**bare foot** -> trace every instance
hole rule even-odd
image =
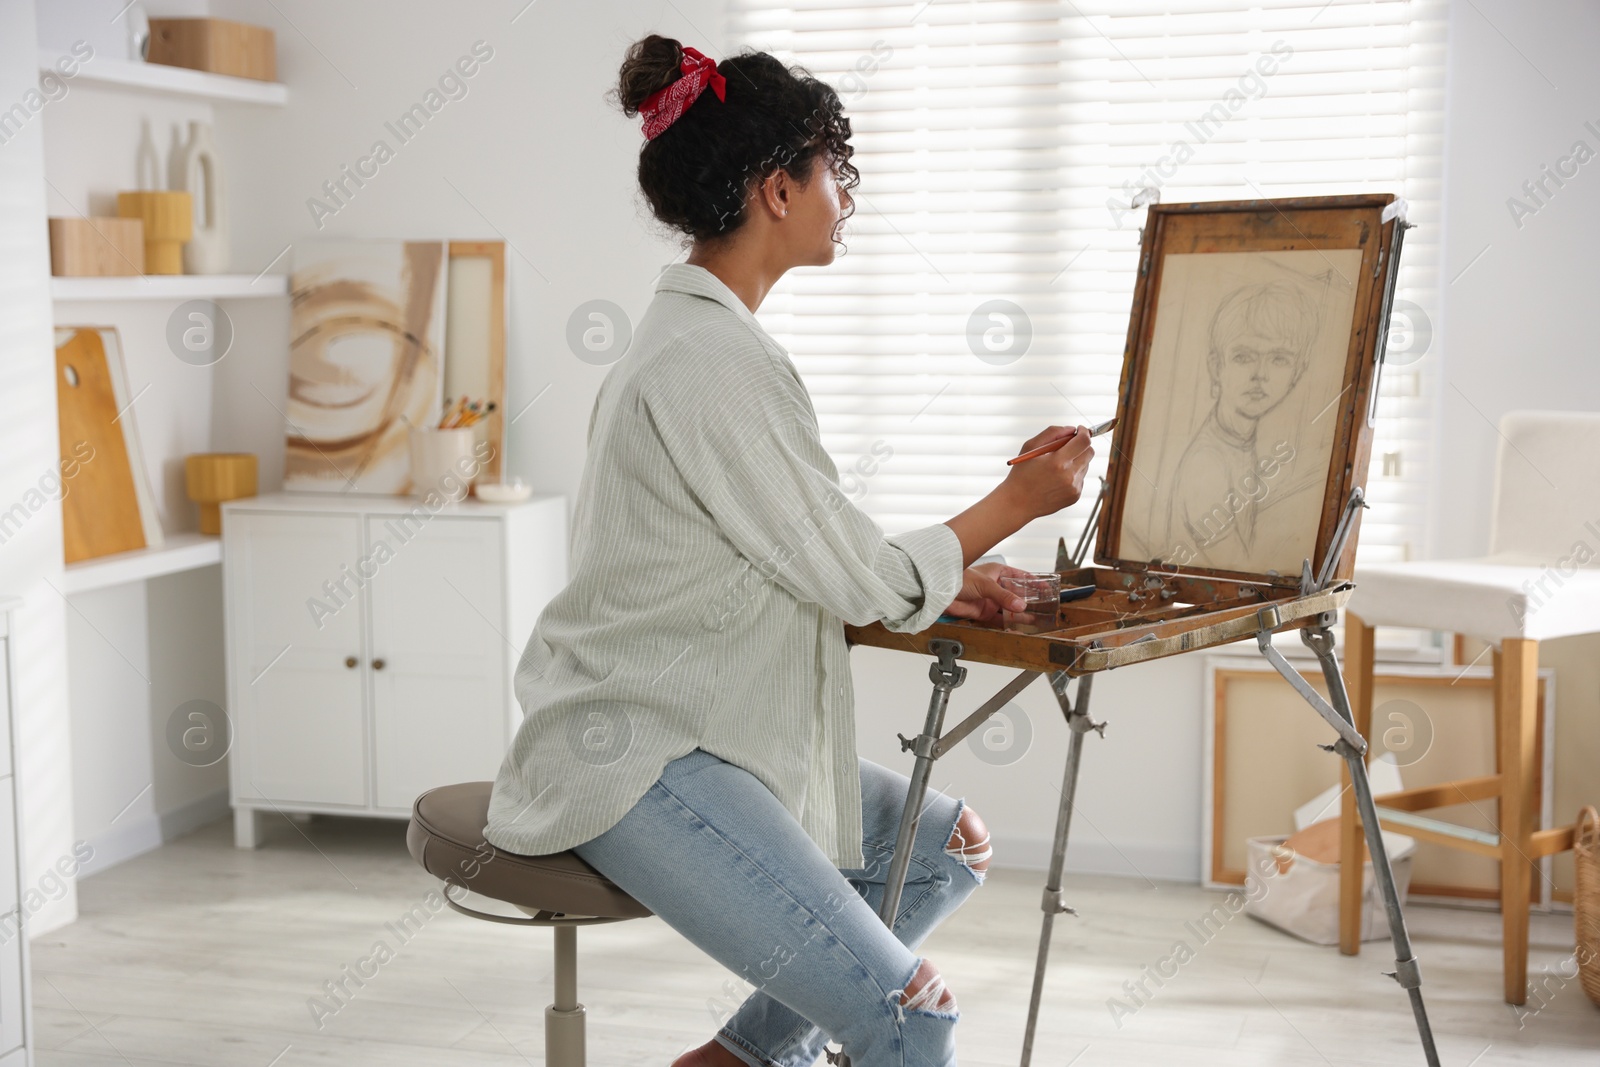
[[[746,1067],[745,1063],[715,1040],[709,1040],[703,1045],[685,1052],[673,1061],[672,1067]]]

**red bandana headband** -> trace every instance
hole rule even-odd
[[[639,112],[643,118],[643,131],[647,140],[652,140],[683,114],[709,84],[720,102],[725,100],[725,77],[716,71],[716,62],[692,47],[684,46],[682,50],[681,77],[645,99],[639,106]]]

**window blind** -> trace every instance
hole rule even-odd
[[[730,0],[734,39],[804,66],[837,88],[851,119],[861,182],[845,237],[849,252],[827,267],[792,269],[767,298],[760,317],[794,357],[814,398],[826,445],[840,466],[846,490],[891,533],[947,519],[994,486],[1021,442],[1048,424],[1094,423],[1113,414],[1134,282],[1144,188],[1168,202],[1390,191],[1407,198],[1411,223],[1403,253],[1359,552],[1367,563],[1421,555],[1427,536],[1438,374],[1431,339],[1437,316],[1445,13],[1442,0],[1261,3],[1242,11],[1214,2],[1050,2],[1046,0]],[[1050,567],[1058,535],[1074,544],[1092,505],[1097,476],[1074,509],[1036,521],[998,548],[1019,566]],[[1092,473],[1104,473],[1104,446]]]

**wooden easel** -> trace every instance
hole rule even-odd
[[[1043,922],[1020,1064],[1030,1063],[1055,915],[1071,911],[1062,900],[1061,880],[1085,733],[1104,731],[1087,710],[1094,675],[1101,671],[1254,637],[1262,654],[1334,732],[1334,740],[1323,748],[1342,757],[1385,906],[1397,963],[1391,975],[1407,991],[1427,1064],[1440,1063],[1421,993],[1421,981],[1367,780],[1366,742],[1356,724],[1329,630],[1354,587],[1351,581],[1383,345],[1405,223],[1394,196],[1379,195],[1153,206],[1146,224],[1119,396],[1117,437],[1105,485],[1089,520],[1098,520],[1095,566],[1084,566],[1088,527],[1073,554],[1060,544],[1056,564],[1063,587],[1093,585],[1093,594],[1060,606],[1055,630],[1026,634],[972,622],[944,619],[916,636],[891,633],[880,624],[846,629],[854,642],[931,655],[932,692],[922,732],[900,742],[915,760],[880,912],[892,929],[933,763],[1041,675],[1047,675],[1071,735],[1049,869],[1041,901]],[[1298,577],[1121,558],[1121,521],[1136,434],[1165,253],[1358,249],[1361,255],[1344,380],[1350,400],[1340,411],[1315,542],[1318,571],[1307,558]],[[1017,676],[952,729],[943,730],[950,695],[967,677],[961,659],[1020,669]],[[1319,661],[1330,697],[1324,699],[1272,645],[1274,633],[1295,629]]]

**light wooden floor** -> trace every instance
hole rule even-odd
[[[266,846],[253,854],[232,849],[229,823],[219,823],[80,884],[81,920],[32,944],[38,1067],[381,1065],[388,1067],[504,1067],[542,1063],[542,1012],[550,997],[550,933],[473,921],[446,910],[434,917],[319,1031],[306,1004],[324,982],[395,935],[387,928],[432,888],[405,852],[401,824],[321,819],[297,830],[279,819]],[[1422,1063],[1403,993],[1378,971],[1392,962],[1379,942],[1355,960],[1299,942],[1243,916],[1234,919],[1135,1014],[1114,1023],[1106,1002],[1171,948],[1220,897],[1198,888],[1110,878],[1077,878],[1066,891],[1082,918],[1060,918],[1035,1064],[1045,1067],[1120,1065],[1362,1065]],[[1600,1065],[1600,1014],[1574,982],[1551,981],[1543,1009],[1521,1020],[1500,999],[1497,915],[1415,906],[1410,918],[1443,1060],[1453,1067]],[[710,1036],[718,1003],[733,1003],[739,992],[718,968],[656,919],[579,931],[580,995],[589,1008],[590,1062],[599,1065],[666,1065],[681,1050]],[[1039,923],[1039,873],[1000,871],[925,946],[959,997],[964,1063],[1016,1064]],[[1534,916],[1532,973],[1558,969],[1572,954],[1572,923],[1568,916]]]

